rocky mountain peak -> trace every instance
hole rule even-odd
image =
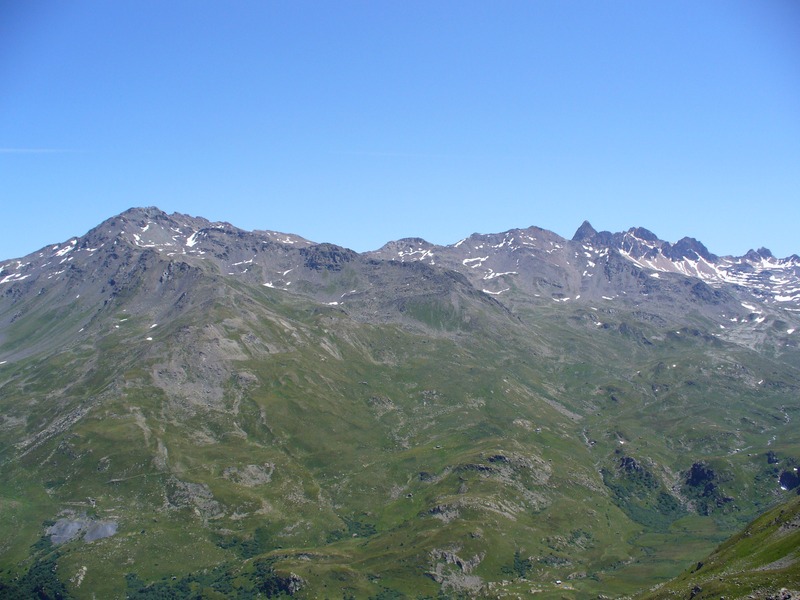
[[[772,252],[768,249],[764,247],[761,247],[756,250],[750,250],[746,253],[745,257],[750,260],[759,261],[762,259],[774,258]]]
[[[435,245],[419,237],[408,237],[391,241],[385,244],[381,249],[396,250],[401,250],[413,248],[430,248]]]
[[[707,248],[702,243],[695,239],[690,237],[684,237],[673,245],[665,243],[662,250],[664,255],[674,260],[680,260],[684,258],[692,260],[697,260],[700,256],[708,261],[716,261],[718,257],[709,252]]]
[[[119,217],[130,220],[135,220],[144,218],[151,219],[164,218],[168,216],[167,213],[154,206],[147,207],[132,207],[120,213]]]
[[[571,240],[575,242],[580,242],[592,239],[593,237],[597,235],[597,232],[588,220],[584,220],[580,227],[577,230]]]
[[[643,227],[637,227],[629,230],[629,233],[631,233],[636,237],[642,240],[653,242],[659,241],[658,236],[649,230]]]

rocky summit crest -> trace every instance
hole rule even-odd
[[[593,237],[597,235],[597,232],[588,221],[585,220],[577,230],[572,239],[575,242],[579,242],[592,239]]]

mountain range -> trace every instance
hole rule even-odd
[[[703,559],[718,543],[766,510],[796,494],[800,439],[794,424],[800,380],[800,257],[776,258],[764,247],[740,257],[717,256],[692,237],[670,244],[642,227],[620,233],[598,232],[586,221],[569,240],[537,227],[470,236],[448,247],[406,238],[365,253],[284,233],[248,230],[152,208],[132,208],[78,237],[0,264],[0,589],[10,597],[214,597],[385,598],[464,597],[611,598],[643,593]],[[797,570],[791,554],[781,564],[784,591]]]

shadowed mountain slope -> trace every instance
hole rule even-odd
[[[768,511],[748,525],[745,529],[722,544],[710,555],[697,563],[683,575],[647,594],[643,595],[642,599],[680,598],[707,599],[724,597],[732,599],[745,598],[758,598],[788,600],[800,597],[800,516],[800,498],[795,498]]]

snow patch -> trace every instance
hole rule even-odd
[[[493,272],[489,273],[482,278],[485,280],[489,280],[498,277],[509,275],[516,275],[519,273],[515,272],[502,272],[498,273]]]
[[[253,263],[256,256],[255,254],[252,259],[237,262],[232,264],[232,266],[238,266],[244,264],[253,264]]]
[[[67,246],[55,252],[54,256],[58,256],[60,257],[70,252],[76,247],[77,239],[74,239],[69,242]]]
[[[200,233],[199,231],[195,232],[186,240],[185,245],[190,248],[194,246],[197,242],[197,237]]]
[[[486,256],[484,257],[480,257],[465,259],[462,262],[463,265],[467,267],[468,263],[477,262],[477,264],[471,265],[471,268],[474,268],[480,265],[490,257]]]
[[[0,280],[0,284],[16,281],[20,281],[30,276],[29,274],[24,275],[20,275],[17,273],[13,273],[9,275]]]

